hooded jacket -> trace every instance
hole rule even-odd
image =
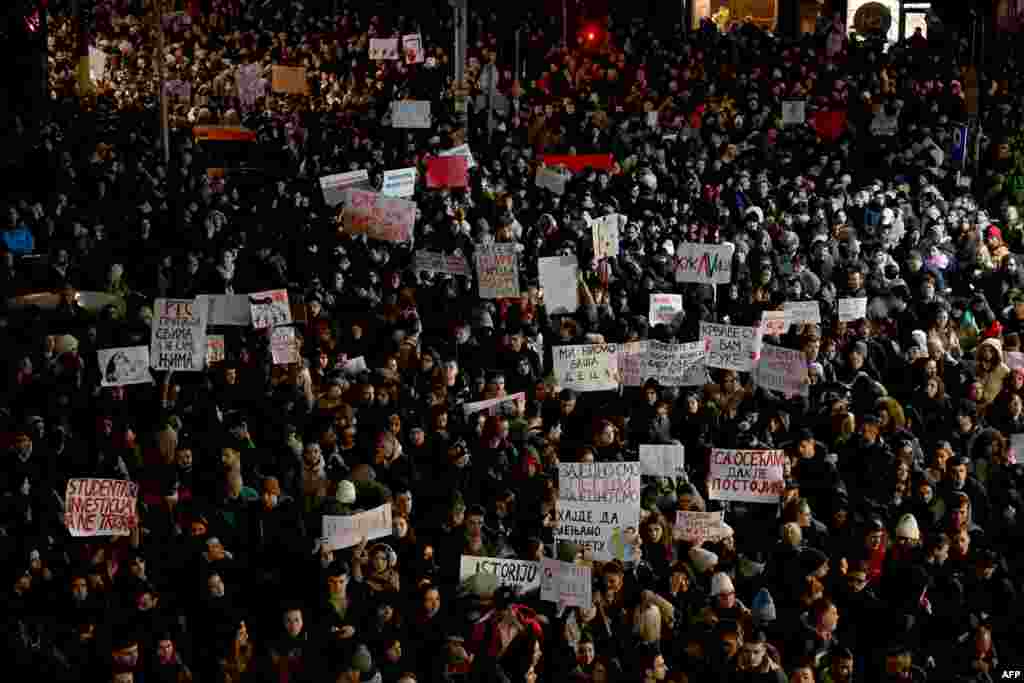
[[[976,352],[978,358],[982,348],[989,346],[996,352],[998,363],[993,370],[985,374],[979,372],[977,378],[981,386],[981,392],[977,402],[986,406],[996,399],[1002,390],[1004,381],[1010,370],[1006,363],[1001,340],[994,338],[987,338],[980,343]]]

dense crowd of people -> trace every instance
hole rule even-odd
[[[91,93],[76,84],[76,34],[66,17],[50,17],[52,110],[33,159],[47,178],[6,202],[2,239],[0,332],[9,360],[3,398],[0,541],[8,575],[5,636],[19,680],[280,682],[615,681],[993,681],[1019,667],[1022,471],[1016,456],[1024,426],[1024,224],[1018,210],[1020,83],[1014,53],[980,69],[980,107],[964,164],[952,154],[954,130],[973,110],[961,45],[850,40],[839,21],[793,40],[740,23],[688,32],[614,14],[598,38],[558,48],[562,28],[539,13],[510,21],[499,11],[470,14],[469,128],[454,109],[450,59],[451,9],[433,3],[403,17],[315,3],[219,2],[169,24],[166,54],[159,54],[141,3],[102,3],[95,41],[108,60]],[[713,369],[694,386],[645,385],[578,394],[553,372],[553,349],[566,344],[695,341],[702,321],[757,327],[764,313],[794,301],[817,302],[822,323],[794,325],[769,342],[803,352],[809,390],[790,396],[759,387],[747,373]],[[154,372],[152,384],[104,387],[96,350],[149,344],[155,298],[261,292],[285,288],[296,307],[302,362],[274,365],[267,330],[224,327],[226,359],[202,372]],[[602,562],[577,545],[556,541],[559,463],[636,461],[641,444],[683,444],[687,476],[644,477],[641,518],[628,559]],[[363,168],[378,188],[384,170],[416,166],[463,142],[476,159],[467,190],[429,190],[419,175],[414,240],[387,243],[345,233],[316,183],[324,175]],[[502,585],[491,574],[459,575],[462,555],[538,561],[548,556],[592,566],[593,605],[569,608]],[[712,447],[784,450],[785,491],[776,505],[710,500],[708,455]],[[138,526],[127,536],[72,537],[64,520],[67,482],[85,478],[138,482]],[[517,243],[522,297],[481,301],[475,278],[416,271],[414,249],[466,256],[493,242]],[[243,125],[256,132],[263,173],[209,179],[209,149],[189,134],[194,124]],[[732,280],[719,286],[675,283],[673,256],[683,241],[734,244]],[[349,515],[390,505],[393,535],[335,551],[321,541],[323,516]],[[537,259],[575,255],[581,270],[577,311],[548,312]],[[576,172],[562,196],[536,186],[533,174],[541,154],[604,154],[615,163]],[[191,90],[172,106],[171,164],[162,161],[154,58]],[[370,62],[368,38],[420,32],[425,62]],[[712,541],[678,537],[676,512],[725,510],[726,532]],[[589,221],[612,213],[625,216],[618,256],[596,259]],[[387,109],[396,98],[431,101],[429,130],[389,128]],[[306,65],[310,95],[281,97],[267,82],[273,65]],[[504,100],[487,135],[479,77],[488,62],[497,63]],[[649,324],[651,293],[682,293],[685,309],[669,324]],[[464,404],[521,393],[505,412],[465,414]],[[838,299],[868,297],[866,318],[838,323]],[[265,80],[258,92],[238,93],[237,69],[257,63]],[[805,123],[780,120],[786,98],[806,100]],[[526,76],[507,46],[519,29]]]

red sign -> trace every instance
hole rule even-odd
[[[465,157],[457,156],[430,158],[427,163],[427,187],[432,189],[445,188],[465,188],[467,184],[468,163]]]

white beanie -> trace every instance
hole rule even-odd
[[[690,560],[695,570],[698,574],[702,574],[713,568],[718,562],[718,556],[714,553],[698,547],[694,547],[689,552]]]
[[[343,480],[338,483],[336,494],[336,500],[342,504],[353,504],[356,502],[357,496],[355,485],[350,480]]]
[[[729,593],[735,593],[735,589],[732,580],[727,574],[719,572],[714,575],[711,580],[711,596],[715,597],[722,594]]]
[[[898,538],[908,538],[919,542],[921,537],[918,522],[913,514],[907,513],[900,517],[895,529],[895,536]]]

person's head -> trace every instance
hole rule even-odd
[[[426,614],[433,616],[441,609],[441,594],[439,588],[432,586],[428,586],[421,592],[421,607]]]
[[[330,567],[327,573],[326,582],[327,593],[332,596],[336,596],[345,594],[349,579],[349,573],[347,565],[341,562],[335,562]]]
[[[281,489],[279,481],[274,477],[269,477],[263,480],[261,495],[261,501],[264,509],[271,510],[276,507],[280,499],[281,493]]]
[[[576,655],[577,663],[584,667],[588,667],[592,665],[596,657],[596,649],[595,644],[590,636],[585,634],[580,639],[576,647]]]
[[[814,667],[810,664],[802,664],[791,670],[789,678],[789,683],[815,683]]]
[[[207,589],[208,593],[211,597],[218,598],[224,597],[226,590],[225,584],[222,575],[217,571],[211,571],[207,577]]]
[[[751,635],[743,644],[740,652],[738,666],[741,671],[756,671],[762,667],[767,651],[767,643],[766,638],[763,632],[758,631]]]
[[[289,637],[296,638],[301,635],[304,627],[303,611],[298,608],[288,608],[283,613],[283,623],[285,630]]]
[[[645,682],[646,681],[662,681],[666,680],[668,673],[668,669],[665,658],[659,654],[652,657],[646,657],[642,667]]]

